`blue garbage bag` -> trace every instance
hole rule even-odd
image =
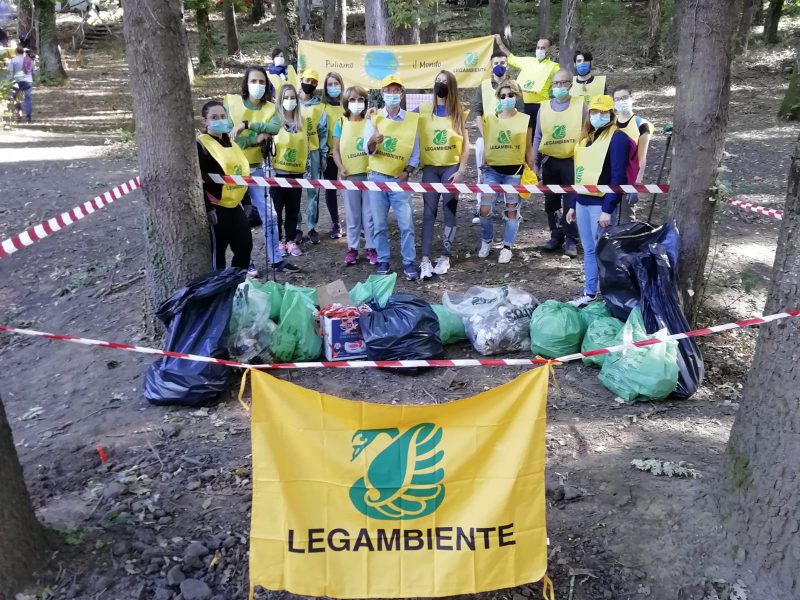
[[[238,268],[229,268],[204,275],[176,292],[159,307],[156,316],[167,328],[165,350],[227,359],[226,341],[228,323],[237,286],[245,280],[246,271]],[[149,368],[146,374],[143,389],[143,397],[153,404],[160,405],[200,406],[215,400],[221,393],[228,389],[235,374],[232,368],[211,363],[198,362],[169,357],[159,357]]]

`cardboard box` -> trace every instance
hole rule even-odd
[[[316,288],[320,308],[324,308],[334,304],[348,306],[352,303],[350,299],[348,291],[343,281],[339,279],[322,286]]]
[[[323,343],[326,360],[331,361],[340,361],[366,358],[366,347],[360,329],[358,317],[351,317],[343,318],[322,316]]]

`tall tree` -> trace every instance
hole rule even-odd
[[[386,45],[390,44],[389,10],[388,9],[387,0],[364,0],[366,32],[366,40],[368,45]]]
[[[291,54],[294,47],[291,32],[291,28],[289,18],[289,12],[287,8],[288,0],[273,0],[272,5],[275,18],[278,46],[284,49],[285,53]],[[289,56],[287,56],[287,64],[289,64]]]
[[[0,598],[14,598],[23,584],[28,582],[34,568],[40,565],[46,548],[46,538],[44,530],[36,518],[29,494],[26,486],[2,400],[0,397],[0,480],[2,484],[0,488]]]
[[[781,17],[784,4],[784,0],[770,0],[767,10],[765,14],[763,35],[765,44],[774,44],[779,41],[778,34],[779,21]]]
[[[499,34],[504,44],[509,47],[511,46],[511,29],[509,24],[508,11],[509,0],[489,0],[490,10],[490,30],[492,34]]]
[[[209,0],[192,0],[192,3],[186,2],[187,7],[194,5],[198,32],[198,72],[205,73],[212,71],[215,67],[214,52],[214,41],[209,19]]]
[[[336,31],[336,42],[338,43],[345,44],[347,37],[347,4],[346,0],[336,0],[336,20],[337,24]]]
[[[323,11],[324,15],[323,24],[323,38],[325,42],[332,43],[337,42],[336,37],[336,29],[337,25],[336,14],[336,10],[337,0],[323,0]]]
[[[36,23],[34,5],[33,0],[20,0],[18,4],[17,23],[18,36],[21,40],[25,39],[29,48],[37,48],[36,31]]]
[[[786,94],[778,112],[779,116],[788,120],[796,121],[800,120],[800,44],[797,45],[795,60],[793,71]]]
[[[40,74],[51,81],[61,81],[67,78],[60,49],[57,38],[55,11],[55,0],[34,0],[34,13],[36,18],[37,40],[37,47],[39,58]]]
[[[744,53],[748,52],[751,31],[756,10],[756,6],[760,0],[744,0],[742,8],[737,32],[734,39],[736,52]]]
[[[716,202],[714,189],[722,155],[728,119],[733,35],[736,23],[736,4],[728,0],[684,0],[680,13],[676,95],[673,136],[675,149],[670,178],[670,216],[676,220],[682,235],[678,269],[684,300],[684,309],[690,321],[694,320],[704,285],[704,274]]]
[[[563,0],[560,22],[559,45],[559,63],[562,68],[573,71],[573,55],[576,45],[578,22],[578,6],[579,0]]]
[[[726,484],[721,491],[723,511],[728,534],[754,577],[748,584],[751,596],[758,598],[797,598],[800,591],[800,491],[800,352],[800,321],[796,318],[760,327],[755,352],[726,450]],[[800,307],[800,202],[800,138],[793,153],[786,198],[765,313],[770,314]]]
[[[648,5],[648,19],[649,23],[648,30],[648,38],[647,45],[645,49],[645,57],[650,63],[655,64],[659,63],[661,59],[661,42],[662,4],[661,0],[649,0]]]
[[[250,11],[250,19],[251,23],[256,24],[262,20],[265,15],[264,4],[264,0],[252,0],[252,3]]]
[[[240,54],[240,48],[236,18],[234,0],[223,0],[223,9],[226,33],[227,56],[233,56]]]
[[[438,36],[439,6],[438,0],[429,0],[430,6],[428,10],[421,10],[420,25],[420,33],[419,35],[421,43],[434,43],[439,41]]]
[[[764,0],[756,0],[755,9],[753,20],[753,25],[756,26],[763,25],[764,21]]]
[[[298,16],[299,38],[302,39],[311,39],[311,26],[310,22],[311,18],[311,0],[296,0]]]
[[[191,89],[186,65],[189,60],[188,44],[182,17],[182,0],[138,0],[125,4],[124,35],[137,138],[139,174],[145,198],[144,226],[146,251],[145,301],[149,316],[173,292],[210,269],[211,257],[207,218],[203,200],[193,123]],[[149,329],[154,330],[154,321],[148,321]]]
[[[387,0],[389,20],[389,25],[390,31],[389,35],[390,43],[399,45],[410,44],[418,44],[420,41],[420,11],[430,7],[432,0]]]
[[[550,37],[550,12],[551,4],[550,0],[539,0],[538,17],[538,35],[539,39]]]

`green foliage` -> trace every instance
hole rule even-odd
[[[387,0],[387,4],[389,11],[389,21],[392,26],[400,28],[408,28],[413,27],[417,19],[420,26],[424,27],[432,24],[438,20],[434,12],[435,4],[435,0]]]

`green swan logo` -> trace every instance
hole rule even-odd
[[[501,130],[498,135],[497,142],[501,144],[510,144],[511,140],[511,130]]]
[[[286,163],[295,163],[297,160],[297,150],[293,148],[289,148],[285,150],[283,157],[283,161]]]
[[[356,150],[359,152],[363,152],[365,151],[364,142],[364,138],[362,137],[358,137],[357,140],[356,146]]]
[[[477,66],[479,61],[479,57],[477,52],[469,52],[465,54],[464,65],[471,68]]]
[[[313,121],[311,117],[307,117],[306,120],[306,130],[313,133],[314,129],[313,128]]]
[[[448,136],[447,135],[447,130],[439,129],[434,130],[434,134],[431,142],[435,145],[443,145],[447,143]]]
[[[577,166],[575,173],[576,183],[581,183],[583,178],[584,172],[585,170],[583,166],[579,166],[578,168]]]
[[[558,140],[566,138],[566,125],[555,125],[553,128],[552,137],[554,140]]]
[[[522,85],[523,89],[528,90],[532,90],[534,86],[534,81],[532,80],[528,80]]]
[[[306,66],[306,59],[305,55],[301,54],[298,57],[298,67],[299,71],[301,71],[305,70]]]
[[[242,175],[242,166],[240,165],[235,165],[233,169],[233,175]]]
[[[382,151],[385,152],[390,153],[394,152],[397,148],[397,144],[398,142],[397,138],[391,137],[385,137],[383,141],[382,147]]]
[[[383,520],[407,520],[419,518],[435,512],[445,497],[444,470],[439,466],[445,451],[436,449],[442,438],[442,429],[431,423],[421,423],[411,427],[402,433],[397,428],[361,430],[355,432],[352,439],[353,447],[352,462],[372,443],[388,443],[367,465],[365,475],[357,480],[349,490],[350,501],[358,511],[368,517]]]

